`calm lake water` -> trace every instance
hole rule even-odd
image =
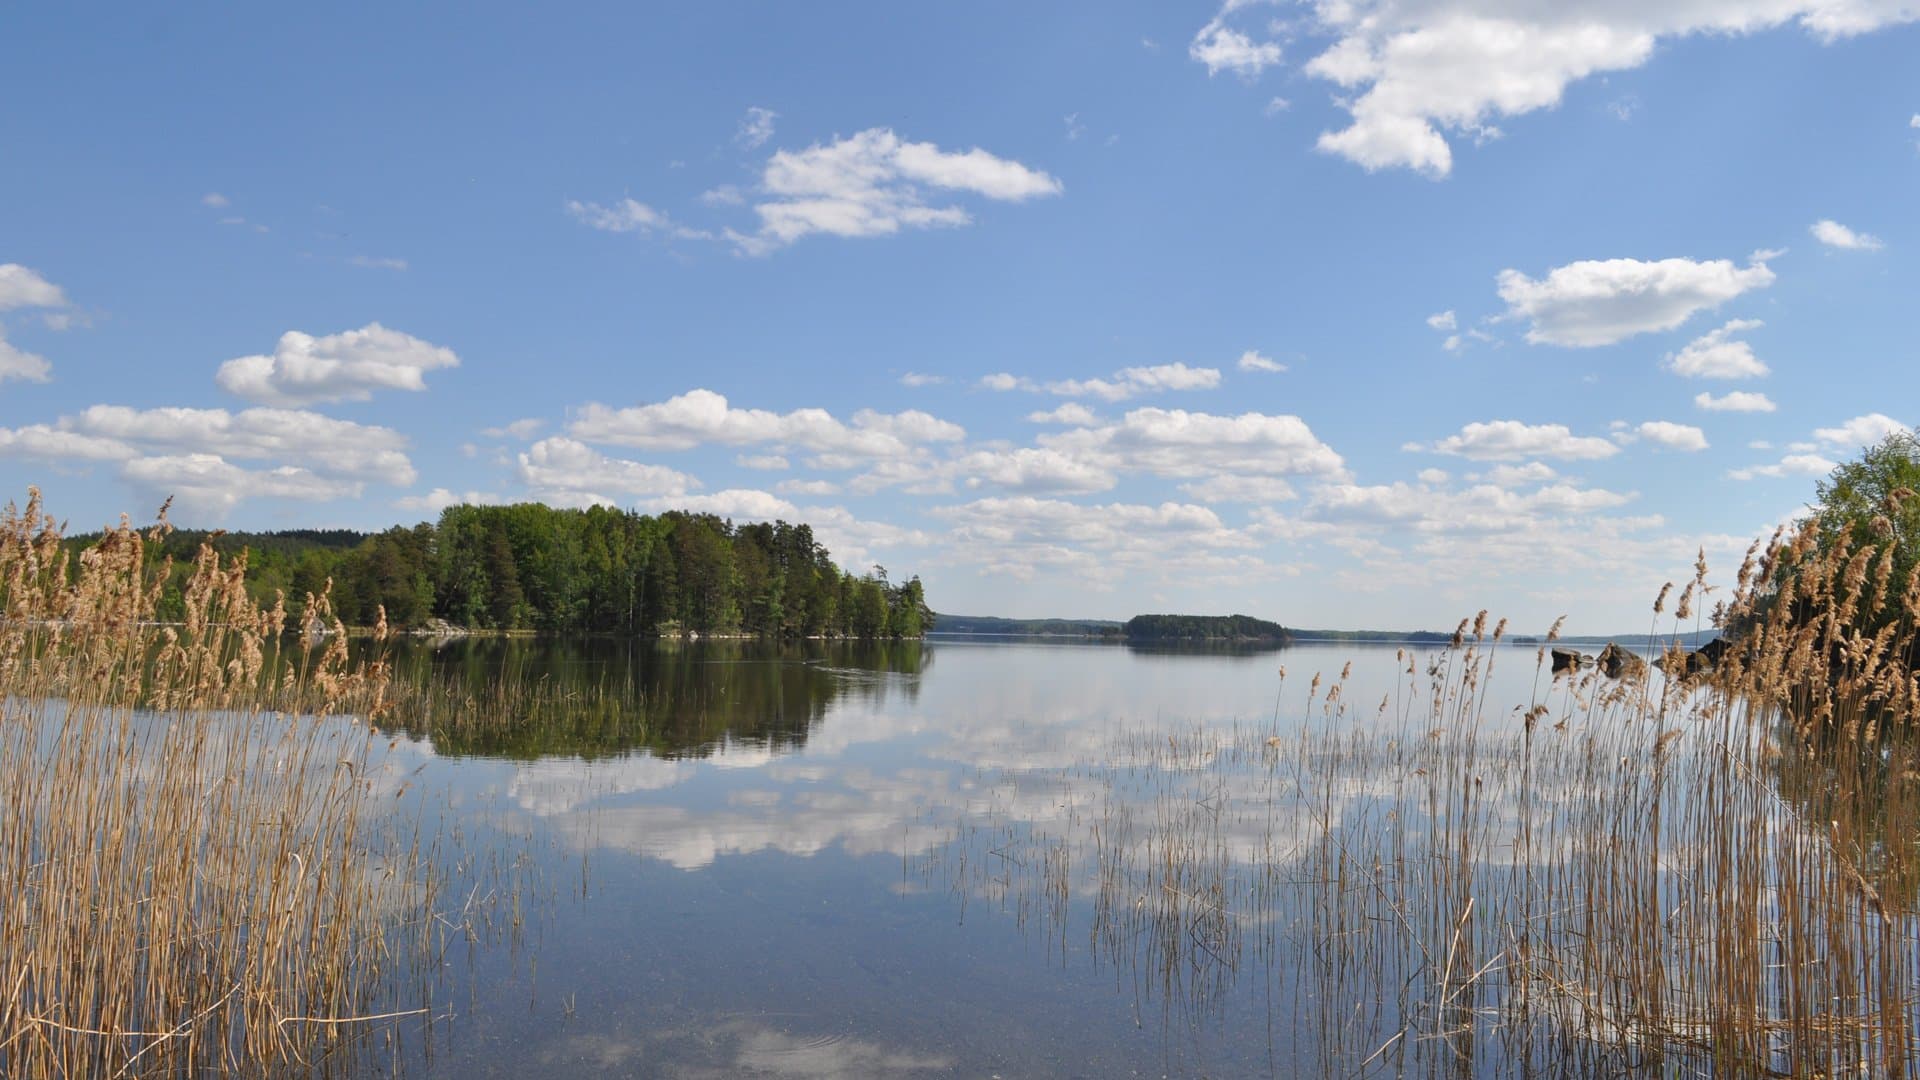
[[[1527,1049],[1502,1046],[1378,1041],[1403,1028],[1379,986],[1405,976],[1405,957],[1330,960],[1328,915],[1294,890],[1317,873],[1305,838],[1334,814],[1365,822],[1370,778],[1361,774],[1340,807],[1304,798],[1305,779],[1264,748],[1353,730],[1425,738],[1436,709],[1417,689],[1444,649],[1340,645],[1265,651],[1145,651],[1116,645],[938,640],[890,646],[467,641],[404,645],[397,665],[479,684],[501,672],[577,690],[603,720],[446,740],[399,733],[392,768],[426,796],[427,832],[444,828],[463,880],[441,907],[488,914],[449,957],[430,1040],[408,1034],[387,1067],[410,1076],[1170,1076],[1468,1074]],[[1531,647],[1500,647],[1488,724],[1507,724],[1548,689]],[[1325,698],[1350,661],[1337,710]]]

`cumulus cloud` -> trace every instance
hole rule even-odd
[[[1535,280],[1515,269],[1504,270],[1497,276],[1499,296],[1508,304],[1507,317],[1528,319],[1527,341],[1574,347],[1607,346],[1638,334],[1675,329],[1698,312],[1715,307],[1746,292],[1772,284],[1775,275],[1758,256],[1745,268],[1737,267],[1731,260],[1698,261],[1682,258],[1649,261],[1622,259],[1577,261],[1551,270],[1544,279]]]
[[[55,308],[68,306],[63,290],[32,269],[15,263],[0,264],[0,311],[30,308]]]
[[[14,429],[0,428],[0,455],[56,463],[68,461],[123,461],[137,456],[137,449],[124,441],[87,435],[42,424],[36,424]]]
[[[1221,552],[1241,552],[1258,544],[1249,534],[1228,527],[1213,510],[1199,505],[1167,502],[1156,505],[1119,503],[1090,505],[1025,495],[982,499],[959,505],[934,508],[930,513],[948,523],[951,557],[978,565],[983,571],[1029,581],[1043,572],[1080,578],[1097,587],[1107,587],[1131,573],[1180,573],[1185,560],[1197,557],[1202,565],[1212,565]],[[1232,561],[1242,571],[1258,568],[1258,560],[1244,556]]]
[[[523,440],[531,439],[545,428],[546,420],[539,418],[522,418],[500,426],[481,429],[481,434],[491,438],[511,438]]]
[[[253,471],[233,464],[214,454],[193,453],[135,458],[124,463],[121,472],[126,479],[147,489],[172,495],[180,506],[201,512],[219,514],[250,498],[281,498],[315,502],[360,496],[364,486],[357,482],[319,476],[309,470],[291,465]]]
[[[1834,427],[1816,429],[1813,436],[1821,442],[1842,449],[1855,449],[1875,445],[1890,435],[1902,433],[1909,430],[1908,426],[1883,414],[1872,413],[1856,417]]]
[[[1483,140],[1497,134],[1500,120],[1558,106],[1569,84],[1594,75],[1640,67],[1664,41],[1699,35],[1744,35],[1793,24],[1825,42],[1920,17],[1920,9],[1905,0],[1771,0],[1761,4],[1721,0],[1687,0],[1661,5],[1619,3],[1615,0],[1568,0],[1506,4],[1495,8],[1453,0],[1407,4],[1382,0],[1342,0],[1311,4],[1320,29],[1334,40],[1305,65],[1306,72],[1338,86],[1337,103],[1351,115],[1348,127],[1321,133],[1318,148],[1371,169],[1410,168],[1436,178],[1448,175],[1454,165],[1451,139]],[[1189,55],[1212,71],[1233,70],[1252,77],[1281,61],[1278,43],[1257,40],[1233,13],[1251,5],[1245,0],[1230,0],[1196,35]]]
[[[982,388],[1001,392],[1019,390],[1048,393],[1066,397],[1096,397],[1109,402],[1116,402],[1155,392],[1214,389],[1220,385],[1222,375],[1218,369],[1192,367],[1180,362],[1170,364],[1124,368],[1110,377],[1081,380],[1060,380],[1042,383],[1032,379],[1007,373],[996,373],[983,377],[979,384]]]
[[[1310,519],[1343,524],[1368,524],[1406,528],[1419,532],[1507,532],[1534,527],[1547,518],[1587,515],[1622,506],[1638,496],[1557,483],[1525,493],[1493,484],[1483,484],[1461,491],[1438,491],[1430,487],[1399,484],[1367,486],[1340,484],[1322,486],[1310,499],[1307,512]]]
[[[1189,57],[1207,67],[1210,77],[1226,70],[1250,80],[1256,78],[1267,69],[1280,63],[1282,59],[1282,50],[1279,44],[1272,42],[1257,42],[1248,35],[1225,25],[1224,12],[1201,28],[1189,45]]]
[[[425,372],[458,366],[459,360],[452,350],[372,322],[362,329],[319,337],[292,330],[282,335],[273,353],[239,357],[223,363],[215,377],[216,384],[239,397],[261,404],[291,406],[325,402],[369,400],[375,390],[423,391]]]
[[[872,128],[827,144],[815,144],[802,151],[779,150],[768,160],[759,183],[764,199],[753,206],[761,225],[755,234],[728,233],[738,248],[747,254],[765,254],[815,234],[849,237],[887,236],[908,229],[964,226],[973,220],[963,206],[935,201],[935,193],[969,194],[996,201],[1018,202],[1061,194],[1064,186],[1049,174],[977,148],[946,152],[933,143],[904,141],[888,128]]]
[[[1763,393],[1734,391],[1718,397],[1702,391],[1693,400],[1698,408],[1708,411],[1772,413],[1777,409],[1776,404]]]
[[[442,487],[437,487],[424,494],[404,496],[395,500],[393,504],[397,509],[434,514],[438,514],[449,507],[465,505],[473,506],[498,504],[504,501],[498,494],[474,490],[458,492]]]
[[[736,457],[736,463],[742,467],[751,469],[772,471],[785,470],[791,467],[789,459],[783,455],[773,454],[766,455],[740,455]]]
[[[622,505],[610,495],[631,496],[680,496],[699,485],[694,478],[670,468],[609,457],[573,439],[557,436],[540,440],[518,456],[518,476],[538,498],[563,506]]]
[[[1127,412],[1118,422],[1040,436],[1041,445],[1108,469],[1183,478],[1230,475],[1341,477],[1345,473],[1344,461],[1297,416],[1254,413],[1226,416],[1175,409],[1141,408]]]
[[[1285,479],[1268,476],[1250,476],[1218,475],[1205,480],[1180,484],[1180,490],[1204,503],[1241,502],[1265,504],[1290,501],[1297,498],[1297,493]]]
[[[1439,313],[1428,316],[1425,321],[1429,327],[1438,330],[1451,331],[1457,328],[1457,320],[1455,312],[1450,309]]]
[[[51,366],[44,357],[24,350],[12,344],[6,339],[4,326],[0,326],[0,382],[12,379],[33,382],[47,382],[51,376]]]
[[[1740,379],[1766,376],[1770,370],[1755,354],[1749,343],[1733,339],[1732,335],[1764,325],[1761,321],[1736,319],[1689,342],[1682,350],[1667,357],[1667,368],[1680,376],[1722,379]]]
[[[1246,350],[1240,357],[1237,364],[1239,370],[1275,373],[1285,373],[1288,369],[1286,365],[1263,355],[1254,350]]]
[[[816,454],[823,467],[843,468],[864,460],[911,456],[922,444],[960,441],[966,435],[963,428],[915,409],[892,415],[863,409],[845,423],[821,408],[805,408],[786,413],[732,407],[724,395],[698,388],[662,402],[618,409],[595,403],[583,407],[569,426],[569,434],[586,441],[664,450],[683,450],[706,444],[736,445],[769,444],[795,447]]]
[[[912,372],[907,372],[901,376],[899,380],[902,385],[915,388],[934,385],[942,385],[948,381],[946,377],[941,375]]]
[[[405,452],[406,438],[390,428],[355,423],[301,410],[254,408],[231,413],[226,410],[170,407],[139,410],[123,406],[95,405],[58,421],[61,430],[162,451],[161,458],[198,461],[207,457],[294,462],[319,474],[405,487],[414,484],[417,475]]]
[[[1831,247],[1849,250],[1878,250],[1884,246],[1882,241],[1875,236],[1854,230],[1831,219],[1823,219],[1810,226],[1810,233],[1822,244]]]
[[[1695,452],[1707,449],[1709,445],[1702,430],[1697,427],[1666,421],[1647,421],[1632,429],[1634,438],[1668,449],[1686,452]]]
[[[1051,410],[1028,413],[1027,421],[1039,424],[1058,424],[1080,426],[1089,426],[1098,423],[1097,415],[1086,406],[1075,402],[1066,402]]]
[[[1459,433],[1440,440],[1431,447],[1434,452],[1487,461],[1518,460],[1529,458],[1547,458],[1567,460],[1595,460],[1612,457],[1620,448],[1606,438],[1575,436],[1565,425],[1553,424],[1530,425],[1514,419],[1466,424]]]
[[[1836,462],[1814,453],[1801,452],[1788,454],[1776,463],[1730,470],[1727,475],[1732,479],[1745,481],[1758,478],[1809,477],[1824,477],[1838,467]]]
[[[779,114],[767,108],[752,105],[747,110],[737,129],[734,140],[739,145],[750,150],[759,148],[772,138],[775,130],[775,122]]]
[[[1118,481],[1110,470],[1070,454],[1047,448],[1019,448],[1010,450],[983,450],[966,455],[956,464],[955,471],[967,477],[970,487],[988,483],[1012,491],[1036,493],[1092,493],[1110,490]]]

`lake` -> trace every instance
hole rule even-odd
[[[1675,1047],[1652,1046],[1605,996],[1625,960],[1583,955],[1554,968],[1553,992],[1523,1021],[1507,1010],[1543,979],[1513,977],[1517,952],[1502,927],[1548,925],[1571,941],[1612,933],[1594,921],[1644,906],[1657,925],[1680,887],[1660,869],[1616,898],[1577,872],[1579,844],[1634,842],[1611,798],[1682,778],[1645,777],[1630,761],[1668,762],[1669,742],[1618,720],[1624,690],[1596,681],[1554,685],[1531,647],[1485,645],[1471,669],[1445,647],[1315,645],[1273,650],[1148,650],[1108,644],[937,639],[883,645],[470,640],[400,644],[393,661],[404,675],[479,688],[499,673],[578,701],[582,722],[491,723],[456,732],[396,731],[386,770],[410,791],[451,877],[439,969],[421,974],[441,1019],[405,1028],[378,1067],[415,1076],[1024,1076],[1497,1075],[1584,1061],[1577,1074],[1676,1066]],[[1654,865],[1666,865],[1658,837],[1697,848],[1699,824],[1663,822],[1654,811]],[[1682,1054],[1697,1022],[1670,1005],[1662,1029]],[[1677,958],[1669,993],[1726,961]],[[1910,918],[1890,952],[1911,963]],[[1793,819],[1773,798],[1768,821]],[[1593,1038],[1597,1016],[1619,1029]]]

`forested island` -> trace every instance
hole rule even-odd
[[[843,571],[805,523],[734,523],[714,515],[672,512],[652,516],[609,508],[559,509],[532,504],[448,507],[435,522],[367,534],[343,529],[247,533],[179,529],[157,542],[158,554],[172,557],[176,566],[158,611],[162,619],[180,617],[183,585],[203,541],[225,555],[248,550],[248,589],[268,604],[276,590],[283,591],[297,624],[307,595],[322,593],[331,579],[334,610],[348,626],[371,626],[383,607],[390,624],[399,628],[448,627],[471,630],[659,636],[688,634],[799,637],[918,638],[933,619],[918,576],[895,584],[879,566],[863,577]],[[69,540],[77,549],[99,538],[83,536]]]
[[[1280,624],[1244,615],[1214,616],[1148,614],[1134,616],[1123,625],[1122,632],[1127,641],[1148,642],[1200,641],[1255,642],[1285,644],[1292,640],[1292,632]]]

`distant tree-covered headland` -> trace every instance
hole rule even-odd
[[[1123,625],[1124,637],[1131,642],[1206,641],[1254,641],[1284,644],[1292,640],[1292,632],[1280,624],[1244,615],[1212,616],[1147,614],[1135,616]]]
[[[422,627],[436,620],[474,630],[600,633],[647,636],[695,633],[795,637],[918,638],[931,626],[932,614],[917,576],[895,584],[882,567],[860,577],[841,570],[807,524],[769,523],[735,524],[716,515],[670,512],[652,516],[601,507],[580,510],[524,505],[448,507],[437,522],[367,534],[344,530],[232,533],[177,530],[160,543],[177,567],[159,615],[182,609],[179,589],[203,540],[225,554],[249,549],[248,589],[269,602],[276,589],[284,592],[297,625],[306,595],[322,593],[330,579],[335,612],[349,625],[373,625],[382,609],[396,627]]]

